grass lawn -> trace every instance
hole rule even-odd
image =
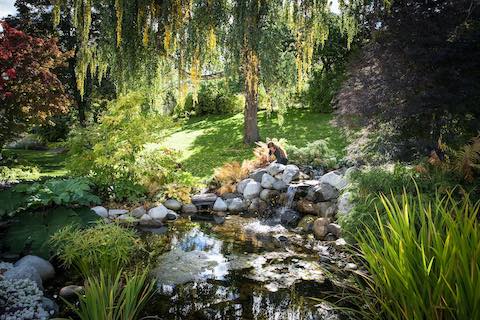
[[[67,174],[67,171],[64,167],[65,154],[50,150],[34,150],[12,149],[5,149],[1,151],[5,158],[14,158],[18,160],[15,164],[8,166],[11,167],[31,166],[37,168],[40,172],[40,177],[50,177],[63,176]]]
[[[235,115],[210,116],[193,118],[187,121],[167,138],[164,145],[184,152],[182,162],[185,168],[197,176],[204,178],[211,176],[215,168],[227,162],[234,161],[241,161],[252,157],[252,147],[244,145],[242,141],[243,135],[243,114]],[[266,112],[259,112],[259,126],[262,139],[270,138],[285,139],[288,144],[301,147],[310,142],[320,139],[325,139],[330,142],[328,146],[342,154],[347,144],[346,138],[339,130],[330,124],[333,117],[331,114],[321,114],[303,110],[291,110],[284,117],[284,122],[281,127],[275,115],[268,116]]]

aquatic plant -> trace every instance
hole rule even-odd
[[[367,227],[365,232],[360,234],[358,238],[361,255],[366,262],[366,267],[371,276],[366,278],[372,298],[364,304],[369,307],[369,317],[399,319],[480,319],[480,313],[480,245],[480,227],[477,217],[480,211],[480,202],[472,203],[468,195],[462,200],[455,200],[451,192],[442,197],[438,194],[434,200],[425,200],[419,191],[417,196],[404,193],[400,199],[383,195],[380,198],[386,213],[386,221],[377,213],[377,224],[375,228]]]
[[[120,269],[117,273],[111,274],[107,274],[101,270],[98,276],[89,276],[86,280],[84,295],[79,296],[79,302],[78,306],[67,302],[77,316],[82,320],[100,319],[105,320],[131,320],[138,319],[139,314],[153,294],[156,282],[147,280],[148,271],[138,272],[126,276],[122,280],[122,272]]]

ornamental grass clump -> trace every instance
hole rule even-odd
[[[366,262],[366,267],[370,275],[367,279],[373,299],[364,305],[372,307],[370,316],[378,318],[405,319],[480,319],[480,228],[478,218],[480,210],[480,202],[472,203],[467,196],[462,200],[455,200],[450,192],[445,196],[426,201],[419,191],[416,197],[404,192],[401,198],[382,196],[380,198],[386,212],[386,221],[378,215],[377,227],[367,227],[367,231],[359,235],[358,241],[362,256]]]
[[[56,232],[51,238],[51,242],[56,250],[59,257],[66,267],[73,267],[86,277],[99,274],[101,272],[109,274],[117,274],[120,269],[130,265],[134,257],[135,253],[142,249],[141,244],[134,230],[122,227],[116,224],[103,224],[103,223],[87,229],[80,229],[74,226],[68,226]]]
[[[79,296],[79,303],[74,305],[67,302],[79,319],[84,320],[100,319],[105,320],[133,320],[138,319],[139,314],[145,306],[154,293],[155,286],[155,282],[147,279],[148,271],[140,272],[136,271],[132,274],[122,276],[122,271],[120,270],[115,274],[107,274],[102,271],[97,275],[87,276],[84,294]]]

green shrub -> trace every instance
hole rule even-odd
[[[101,271],[111,275],[116,274],[121,269],[129,266],[133,259],[135,253],[141,250],[141,244],[134,231],[120,226],[116,224],[105,224],[101,223],[91,228],[83,229],[70,225],[56,232],[51,238],[51,244],[66,267],[73,267],[85,276],[92,275],[97,275]]]
[[[14,187],[13,192],[25,194],[24,203],[22,207],[17,208],[17,210],[28,209],[33,209],[52,205],[63,206],[87,206],[100,203],[100,198],[92,193],[91,182],[85,178],[71,178],[69,179],[51,179],[41,183],[33,183],[32,185],[22,184]]]
[[[69,150],[69,156],[67,166],[73,174],[80,176],[88,176],[99,188],[105,196],[120,200],[137,200],[147,193],[153,194],[159,190],[161,186],[174,178],[181,170],[176,160],[181,156],[177,152],[147,144],[161,140],[160,131],[173,125],[171,119],[144,110],[145,99],[139,93],[133,93],[122,97],[110,103],[108,107],[108,111],[100,120],[100,124],[86,129],[76,129],[68,140]]]
[[[232,93],[224,82],[220,81],[216,81],[214,82],[202,83],[197,94],[197,102],[195,102],[191,93],[186,98],[183,110],[184,111],[190,114],[198,115],[221,114],[229,114],[236,113],[242,110],[244,103],[243,96]]]
[[[480,202],[474,204],[466,197],[460,201],[455,200],[451,193],[443,197],[438,195],[431,201],[423,198],[421,192],[416,195],[405,193],[400,198],[380,196],[386,217],[385,223],[377,211],[377,225],[359,234],[358,241],[360,250],[370,276],[369,286],[374,298],[366,303],[370,308],[369,318],[414,319],[480,319],[480,294],[480,228],[478,220],[480,209]],[[380,237],[376,234],[379,229]]]
[[[4,166],[0,166],[0,183],[9,183],[23,181],[34,181],[40,179],[40,172],[37,167],[27,166],[22,166],[11,168]]]
[[[131,275],[127,275],[123,280],[121,271],[114,274],[108,274],[102,271],[98,276],[87,276],[84,294],[79,296],[79,302],[77,306],[67,302],[77,316],[82,320],[100,319],[105,320],[131,320],[138,319],[140,313],[154,293],[155,287],[154,281],[147,281],[148,271],[140,272],[136,272]]]
[[[344,70],[343,66],[337,70],[330,71],[320,70],[314,70],[312,79],[309,81],[309,85],[304,97],[309,107],[316,112],[327,113],[332,112],[332,101],[340,88],[345,78]]]
[[[294,146],[287,145],[286,150],[288,154],[289,160],[297,164],[304,165],[309,165],[320,166],[328,168],[332,168],[336,166],[338,162],[340,155],[336,152],[330,148],[327,140],[317,140],[307,144],[305,147],[298,148]]]

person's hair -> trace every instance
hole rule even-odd
[[[268,142],[267,147],[269,148],[274,147],[276,149],[280,150],[280,151],[286,159],[287,158],[288,158],[286,151],[281,147],[272,142]]]

